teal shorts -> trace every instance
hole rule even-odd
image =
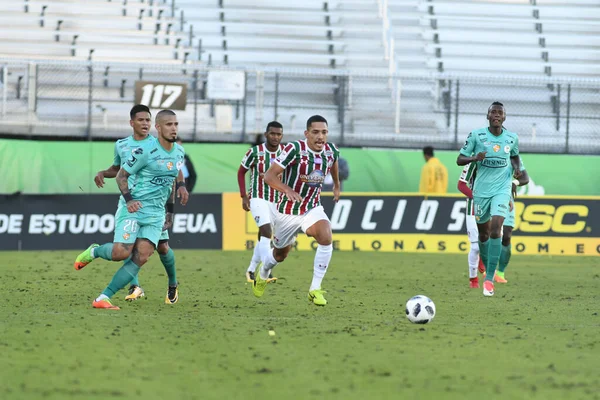
[[[168,232],[163,230],[165,217],[164,210],[159,213],[147,212],[151,210],[140,210],[134,213],[129,213],[126,207],[120,204],[115,215],[115,228],[114,232],[113,243],[125,243],[130,244],[135,242],[137,238],[149,239],[156,247],[164,234],[168,240]]]
[[[508,218],[510,214],[510,204],[511,198],[510,194],[498,194],[490,198],[476,197],[474,195],[475,215],[477,224],[482,224],[488,222],[492,216],[501,216],[505,218]]]
[[[513,210],[511,211],[509,211],[509,215],[506,218],[504,222],[504,226],[507,226],[513,228],[515,227],[515,208],[513,204]]]
[[[168,241],[169,239],[169,235],[168,230],[163,230],[159,239],[159,241]]]

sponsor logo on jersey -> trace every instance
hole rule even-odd
[[[158,186],[166,186],[173,183],[173,177],[164,177],[154,176],[150,182],[151,183]]]
[[[485,158],[481,163],[481,165],[486,167],[493,168],[502,168],[507,166],[508,164],[507,160],[503,158]]]
[[[494,152],[498,152],[500,149],[500,145],[496,144],[493,146],[493,148]]]
[[[508,154],[509,152],[510,154],[510,146],[508,145],[507,144],[504,148],[504,152]]]
[[[308,175],[304,174],[300,175],[300,180],[304,183],[311,187],[315,187],[320,186],[323,184],[325,177],[323,171],[319,170],[314,170]]]
[[[176,165],[177,170],[181,170],[184,164],[184,162],[182,161],[178,161]]]
[[[168,170],[172,170],[173,166],[173,164],[170,160],[169,162],[167,162],[166,166]]]

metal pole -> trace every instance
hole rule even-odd
[[[2,103],[2,116],[4,117],[6,113],[7,99],[8,74],[8,67],[4,66],[2,69],[2,84],[3,82],[2,95],[3,100]]]
[[[571,96],[571,84],[569,83],[567,87],[567,100],[566,121],[566,138],[565,149],[566,153],[569,153],[569,140],[570,118]]]
[[[341,85],[339,93],[340,93],[339,106],[340,114],[339,112],[340,120],[340,145],[344,146],[345,132],[345,97],[347,82],[346,83],[347,77],[340,76],[340,81]]]
[[[192,88],[193,86],[194,96],[193,94],[194,100],[194,112],[193,133],[193,141],[195,142],[197,138],[197,119],[198,91],[198,70],[194,70],[194,78]]]
[[[395,133],[399,134],[400,132],[400,125],[401,117],[400,119],[401,107],[401,92],[402,86],[400,78],[396,78],[395,85],[395,105],[396,103],[395,112]]]
[[[247,80],[248,82],[247,72],[245,72],[244,75],[244,90],[243,109],[243,113],[242,132],[240,142],[244,142],[246,134],[247,111]]]
[[[451,111],[451,96],[452,84],[452,80],[448,80],[448,85],[447,98],[443,100],[448,102],[446,103],[448,104],[444,104],[447,110],[447,116],[446,114],[447,122],[447,128],[451,127],[450,126],[452,109]]]
[[[172,0],[171,3],[171,18],[174,18],[175,16],[175,0]]]
[[[92,132],[91,133],[92,121],[92,110],[93,88],[93,67],[91,61],[88,68],[89,72],[89,76],[88,95],[88,104],[87,127],[87,132],[88,140],[91,140]]]
[[[272,119],[277,120],[278,118],[278,108],[279,88],[279,82],[280,76],[278,72],[275,75],[275,90],[274,109],[274,118]]]
[[[457,148],[458,146],[458,127],[459,112],[459,108],[460,96],[459,98],[460,81],[456,79],[456,87],[455,118],[455,140],[454,147]]]
[[[560,127],[560,115],[561,97],[560,99],[561,91],[561,84],[558,84],[557,91],[556,110],[556,130],[558,131]]]

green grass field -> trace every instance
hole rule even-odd
[[[104,288],[119,265],[99,260],[76,273],[71,264],[77,252],[2,252],[0,289],[6,296],[0,310],[0,399],[96,399],[119,398],[170,399],[468,399],[600,399],[600,293],[600,258],[535,257],[515,256],[507,272],[508,285],[496,285],[496,296],[484,299],[481,290],[468,289],[466,256],[366,253],[335,253],[324,285],[330,305],[322,309],[308,303],[306,296],[312,273],[312,253],[296,252],[274,270],[280,282],[269,286],[263,299],[256,299],[242,277],[251,253],[176,250],[181,301],[172,307],[164,304],[167,278],[156,255],[141,271],[140,281],[148,297],[130,304],[123,300],[125,293],[118,293],[115,303],[123,308],[119,311],[93,310],[90,301]],[[430,325],[413,325],[404,316],[405,300],[416,294],[425,294],[435,301],[438,313]]]

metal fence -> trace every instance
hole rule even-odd
[[[149,82],[146,100],[159,107],[169,107],[167,90],[156,86],[183,85],[187,91],[179,100],[186,108],[177,112],[180,120],[180,135],[187,141],[251,142],[257,140],[269,120],[279,120],[283,124],[287,139],[302,137],[306,119],[313,114],[325,115],[329,122],[331,140],[347,146],[398,147],[420,147],[429,143],[437,148],[457,149],[470,130],[487,125],[486,112],[492,101],[504,102],[507,112],[506,128],[519,133],[522,151],[533,152],[576,153],[600,153],[600,145],[596,139],[595,127],[600,119],[600,79],[537,77],[461,76],[435,73],[407,76],[392,76],[380,74],[353,74],[343,70],[253,69],[237,70],[188,64],[139,65],[89,62],[37,62],[0,59],[1,108],[0,133],[6,135],[77,137],[82,139],[117,138],[130,134],[128,111],[135,101],[136,82]],[[210,74],[214,71],[238,71],[243,74],[240,98],[234,100],[211,97]],[[162,96],[158,101],[152,101],[157,92]]]

